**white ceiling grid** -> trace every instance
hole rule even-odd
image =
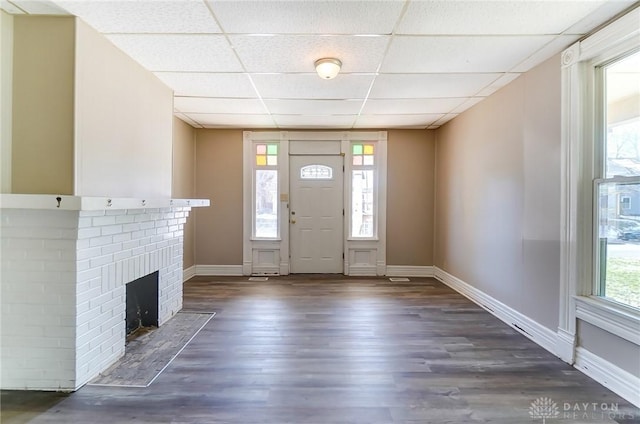
[[[56,14],[70,13],[82,18],[175,91],[175,115],[195,126],[210,128],[341,128],[437,128],[540,63],[561,51],[594,28],[635,3],[631,0],[525,0],[503,1],[465,0],[392,0],[368,1],[332,0],[283,1],[205,0],[1,0],[2,8],[9,13]],[[336,57],[344,63],[341,72],[334,80],[322,80],[315,74],[314,61],[323,57]]]

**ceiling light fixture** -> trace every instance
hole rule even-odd
[[[342,63],[340,60],[333,58],[324,58],[318,59],[315,63],[315,67],[318,74],[321,78],[326,79],[331,79],[335,78],[338,74],[341,68]]]

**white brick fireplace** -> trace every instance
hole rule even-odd
[[[182,309],[183,257],[183,226],[192,207],[209,206],[209,200],[166,199],[162,200],[116,199],[45,195],[1,195],[0,223],[1,253],[1,363],[0,376],[2,389],[75,390],[107,368],[125,353],[125,284],[158,270],[158,320],[161,325]]]

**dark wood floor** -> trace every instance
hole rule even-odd
[[[547,423],[640,422],[639,410],[533,343],[458,294],[433,279],[414,279],[410,282],[392,283],[385,279],[361,279],[321,276],[271,278],[268,282],[249,282],[241,278],[196,278],[185,284],[185,310],[218,313],[149,388],[119,388],[87,386],[72,394],[17,392],[2,392],[2,422],[65,423],[289,423],[541,423],[543,418],[529,416],[531,403],[544,396],[556,402],[560,416],[547,419]],[[619,410],[609,418],[599,406],[574,411],[576,403],[616,404]],[[570,417],[564,409],[566,403],[571,406]]]

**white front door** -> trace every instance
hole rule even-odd
[[[290,156],[290,252],[291,256],[290,269],[291,273],[343,273],[343,156],[317,156]]]

